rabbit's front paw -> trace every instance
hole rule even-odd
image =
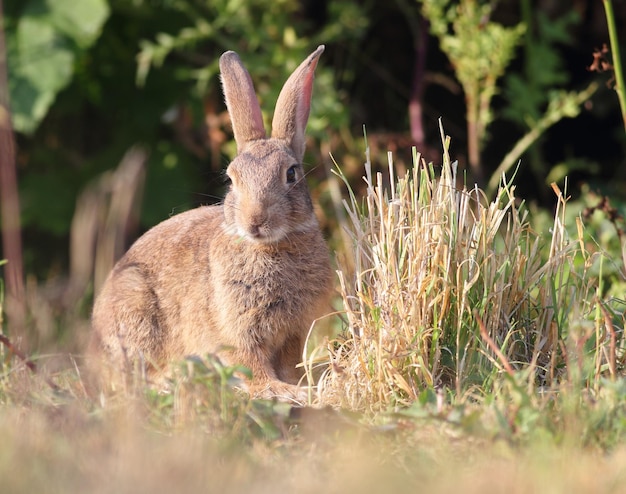
[[[306,386],[299,386],[276,380],[251,386],[250,391],[251,398],[266,399],[276,399],[280,401],[290,403],[294,405],[303,406],[308,404],[315,397],[313,390]]]

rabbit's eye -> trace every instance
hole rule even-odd
[[[286,180],[288,184],[292,184],[296,182],[296,172],[298,165],[293,165],[287,170],[286,175]]]

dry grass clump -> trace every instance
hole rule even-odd
[[[328,345],[330,363],[319,384],[322,403],[372,410],[413,403],[424,390],[443,387],[455,389],[457,398],[474,389],[488,394],[497,374],[528,370],[529,386],[551,386],[570,370],[565,364],[574,360],[581,363],[590,341],[594,341],[592,366],[595,378],[608,371],[615,376],[617,355],[623,352],[623,337],[616,338],[608,318],[598,317],[597,280],[587,276],[585,270],[592,262],[581,241],[570,239],[564,225],[566,199],[554,184],[558,200],[549,239],[532,229],[523,203],[515,197],[515,187],[503,182],[492,201],[478,188],[458,187],[457,168],[448,155],[448,141],[442,134],[444,157],[440,177],[435,177],[434,169],[414,154],[414,167],[403,177],[396,177],[390,155],[388,176],[378,173],[372,177],[369,155],[365,164],[367,193],[361,201],[352,194],[345,204],[354,253],[354,270],[342,269],[338,272],[347,321],[346,333]]]

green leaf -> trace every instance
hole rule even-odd
[[[74,72],[75,59],[98,38],[102,27],[109,14],[109,8],[105,0],[82,0],[78,2],[71,0],[29,0],[17,22],[16,29],[7,33],[9,80],[9,86],[14,125],[17,131],[29,134],[34,132],[47,113],[59,92],[71,82]]]
[[[27,16],[20,21],[16,34],[18,65],[12,73],[16,76],[10,85],[12,91],[11,97],[15,128],[19,131],[32,132],[45,116],[56,95],[71,79],[74,55],[65,42],[58,35],[53,26],[49,24],[46,17]]]
[[[50,19],[57,29],[75,42],[80,48],[85,49],[89,47],[99,36],[103,25],[109,15],[109,7],[106,0],[48,0],[47,3],[50,9]]]

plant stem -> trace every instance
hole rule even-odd
[[[466,112],[467,128],[468,152],[468,161],[473,174],[473,179],[481,188],[484,186],[482,169],[480,161],[480,146],[482,137],[479,118],[479,108],[480,104],[479,91],[477,87],[465,88],[466,94],[466,102],[467,108]]]
[[[424,18],[420,17],[417,22],[418,28],[413,32],[414,40],[414,71],[409,104],[409,115],[411,136],[414,144],[420,149],[424,148],[425,136],[423,117],[423,100],[426,83],[424,78],[427,54],[428,34],[428,25]]]
[[[509,171],[512,166],[518,161],[523,153],[550,127],[568,115],[562,107],[560,110],[548,111],[541,119],[537,121],[527,133],[519,140],[511,150],[503,159],[501,163],[491,177],[487,186],[486,191],[487,195],[491,196],[498,186],[503,174]],[[574,102],[579,106],[585,101],[597,90],[598,86],[596,83],[591,83],[586,89],[574,95]]]
[[[626,88],[624,84],[624,79],[621,65],[620,50],[612,4],[612,0],[603,0],[606,16],[612,55],[615,79],[616,82],[615,87],[619,99],[625,131],[626,131]]]
[[[6,311],[14,338],[18,346],[25,347],[24,332],[26,317],[26,312],[24,298],[24,289],[22,247],[20,223],[20,211],[15,158],[15,144],[12,127],[9,100],[8,78],[6,64],[6,48],[4,34],[3,2],[0,0],[0,209],[3,256],[8,262],[5,268],[5,280],[7,292]]]

